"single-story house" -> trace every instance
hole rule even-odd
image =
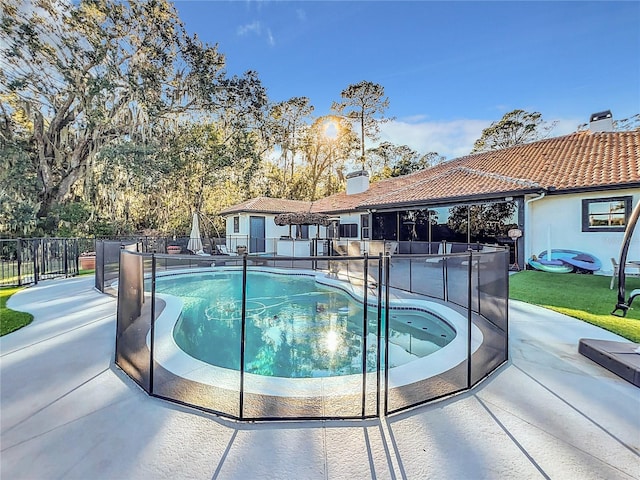
[[[595,114],[588,130],[504,149],[465,156],[408,175],[370,183],[367,172],[359,171],[348,175],[346,192],[310,202],[259,197],[230,207],[220,213],[226,217],[227,241],[232,249],[241,242],[248,244],[250,253],[310,254],[308,243],[301,249],[279,248],[278,243],[310,241],[314,238],[336,238],[362,242],[381,240],[399,242],[399,253],[425,253],[417,246],[440,241],[508,245],[512,252],[512,261],[524,266],[527,259],[550,248],[577,250],[592,254],[602,260],[602,272],[612,272],[611,258],[618,258],[625,228],[633,208],[640,200],[640,131],[613,132],[611,117]],[[274,216],[286,212],[311,212],[327,215],[331,220],[330,226],[314,225],[288,227],[274,224]],[[640,233],[633,237],[628,259],[640,261]],[[514,241],[513,230],[518,230],[521,236]]]

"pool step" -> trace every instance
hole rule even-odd
[[[582,338],[579,342],[579,352],[583,355],[622,378],[640,388],[640,354],[638,351],[640,344],[634,343],[610,341]]]

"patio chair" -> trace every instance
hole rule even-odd
[[[452,244],[447,242],[440,242],[438,245],[437,255],[440,255],[440,257],[431,257],[426,259],[425,262],[427,264],[438,264],[444,260],[441,256],[452,253]]]
[[[338,256],[348,256],[349,254],[348,247],[348,243],[345,241],[335,241],[334,239],[333,244],[333,252]]]
[[[390,255],[392,255],[396,253],[398,246],[398,242],[394,241],[388,241],[390,242],[385,242],[384,247],[385,254]]]
[[[238,256],[238,254],[230,252],[229,251],[225,243],[220,245],[216,245],[216,250],[220,255],[233,256]]]
[[[617,280],[620,265],[618,263],[615,258],[611,257],[611,261],[613,266],[613,273],[610,284],[610,289],[613,289],[614,284]],[[636,276],[640,275],[640,264],[626,263],[625,266],[625,274],[627,271],[627,269],[635,269],[639,271],[635,274],[629,273],[628,275]]]

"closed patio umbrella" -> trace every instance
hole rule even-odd
[[[188,241],[187,249],[194,253],[202,252],[203,246],[202,241],[200,235],[199,222],[197,213],[194,213],[193,216],[192,225],[189,242]]]

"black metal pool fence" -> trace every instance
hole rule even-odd
[[[42,280],[63,276],[72,276],[78,274],[79,239],[75,238],[18,238],[16,239],[0,239],[0,286],[17,286],[35,284]]]
[[[487,252],[470,250],[463,253],[434,255],[352,256],[335,257],[225,256],[168,255],[119,250],[119,270],[115,362],[150,395],[237,420],[361,419],[391,414],[437,399],[470,389],[505,362],[508,355],[508,277],[509,253],[505,248]],[[310,276],[320,283],[328,282],[368,307],[349,312],[347,320],[363,333],[342,343],[353,359],[349,374],[322,378],[287,378],[259,375],[249,368],[248,351],[273,349],[273,337],[247,334],[262,320],[251,307],[263,293],[258,283],[253,284],[254,272]],[[236,334],[211,344],[210,349],[225,349],[235,352],[235,368],[222,368],[194,359],[175,347],[173,329],[182,311],[181,301],[202,318],[203,324],[190,334],[201,335],[197,329],[212,328],[218,317],[210,315],[210,295],[185,286],[180,301],[161,293],[166,280],[179,283],[197,275],[210,291],[222,282],[242,299],[221,328],[233,328]],[[454,327],[457,333],[455,341],[430,355],[396,367],[394,356],[411,354],[411,339],[436,340],[406,311],[429,310]],[[280,346],[286,360],[292,356],[307,355],[323,358],[332,353],[321,348],[283,349],[282,345],[295,340],[294,321],[285,326]],[[389,326],[394,317],[404,319],[390,330]],[[301,336],[295,342],[308,344],[309,337]],[[240,275],[243,281],[229,281],[230,275]]]

